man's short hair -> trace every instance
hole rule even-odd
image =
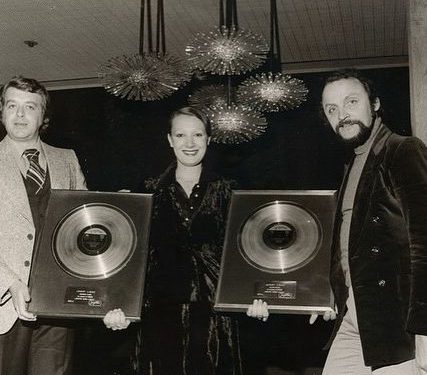
[[[49,119],[49,113],[50,97],[45,87],[41,83],[34,79],[21,76],[17,76],[13,78],[3,86],[0,101],[1,106],[0,110],[2,110],[5,103],[5,95],[8,88],[15,88],[19,90],[37,94],[41,95],[42,101],[43,124],[39,130],[44,130],[48,127]]]
[[[325,78],[323,86],[323,90],[328,84],[344,79],[356,79],[361,83],[365,90],[368,95],[369,101],[373,109],[378,97],[377,91],[372,81],[366,77],[361,74],[358,70],[354,69],[347,69],[343,70],[336,71],[331,74]],[[324,113],[322,102],[319,109],[322,119],[328,123],[326,116]],[[378,116],[382,116],[382,108],[381,106],[376,112]]]

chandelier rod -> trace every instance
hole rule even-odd
[[[139,54],[142,55],[144,54],[145,26],[145,12],[147,16],[147,34],[148,52],[153,52],[152,31],[151,6],[151,0],[141,0],[140,7],[140,22],[139,45]]]
[[[164,55],[166,52],[165,30],[164,13],[164,1],[162,0],[157,0],[157,15],[156,36],[156,51],[157,53],[161,53]]]
[[[237,4],[236,0],[219,0],[219,26],[220,28],[224,26],[229,29],[233,27],[238,30],[238,28]]]
[[[281,72],[281,58],[280,41],[278,21],[278,17],[276,0],[270,0],[270,49],[268,55],[268,59],[271,71],[277,72]]]

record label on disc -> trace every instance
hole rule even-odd
[[[317,218],[306,209],[293,202],[275,201],[259,207],[245,220],[240,230],[238,238],[240,252],[246,261],[254,267],[270,273],[285,273],[293,271],[307,264],[316,254],[321,243],[322,231]]]
[[[102,203],[90,203],[78,207],[71,211],[60,220],[54,231],[52,239],[52,249],[55,260],[64,271],[74,276],[85,279],[101,279],[109,277],[120,271],[127,263],[132,256],[137,242],[137,231],[132,221],[126,213],[113,205]]]
[[[282,222],[277,223],[273,223],[267,226],[263,232],[263,239],[265,243],[269,248],[278,250],[286,248],[290,246],[295,242],[296,236],[296,232],[294,227],[288,223]]]
[[[98,255],[104,253],[110,247],[112,238],[111,233],[105,226],[97,224],[93,225],[90,225],[82,230],[78,235],[77,244],[78,242],[78,248],[84,253],[88,255]]]

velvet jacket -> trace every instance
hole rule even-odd
[[[203,168],[199,183],[195,185],[189,198],[175,179],[176,164],[172,164],[159,178],[145,180],[144,186],[140,190],[154,193],[154,201],[150,241],[150,248],[145,291],[146,302],[143,310],[142,327],[137,337],[135,366],[139,374],[162,375],[241,375],[241,365],[237,323],[235,319],[215,312],[213,306],[220,265],[227,212],[233,182],[215,175],[207,167]]]
[[[154,192],[154,203],[150,241],[150,253],[147,274],[146,297],[150,300],[168,300],[168,302],[183,303],[206,301],[210,304],[214,302],[215,290],[219,272],[225,228],[225,222],[233,183],[218,176],[208,169],[203,168],[199,183],[195,187],[189,199],[179,198],[184,196],[183,190],[175,180],[176,163],[174,163],[158,178],[145,180],[145,191]]]
[[[349,239],[349,269],[355,300],[358,323],[364,358],[366,365],[376,367],[396,363],[414,358],[414,333],[427,336],[427,147],[416,137],[405,137],[394,134],[382,123],[370,150],[358,184],[353,209]],[[349,168],[347,168],[339,196],[332,255],[331,282],[339,312],[335,328],[336,332],[346,311],[346,301],[348,293],[340,260],[339,242],[341,205]]]

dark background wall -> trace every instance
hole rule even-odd
[[[74,148],[79,156],[90,189],[112,191],[126,187],[133,187],[141,175],[155,175],[160,173],[174,157],[167,142],[168,116],[172,110],[187,104],[187,98],[192,89],[204,83],[197,81],[166,99],[154,102],[139,102],[116,98],[101,88],[80,89],[51,92],[52,102],[51,126],[44,136],[45,140],[55,145]],[[244,188],[292,188],[303,189],[336,187],[340,179],[344,152],[328,125],[322,123],[318,114],[318,107],[323,79],[328,73],[294,75],[304,80],[309,90],[308,100],[295,110],[266,115],[269,125],[266,133],[253,141],[238,145],[225,145],[211,144],[209,156],[220,172],[238,180]],[[385,121],[393,129],[402,134],[410,134],[408,68],[394,68],[388,69],[367,70],[363,72],[376,83],[385,113]]]

